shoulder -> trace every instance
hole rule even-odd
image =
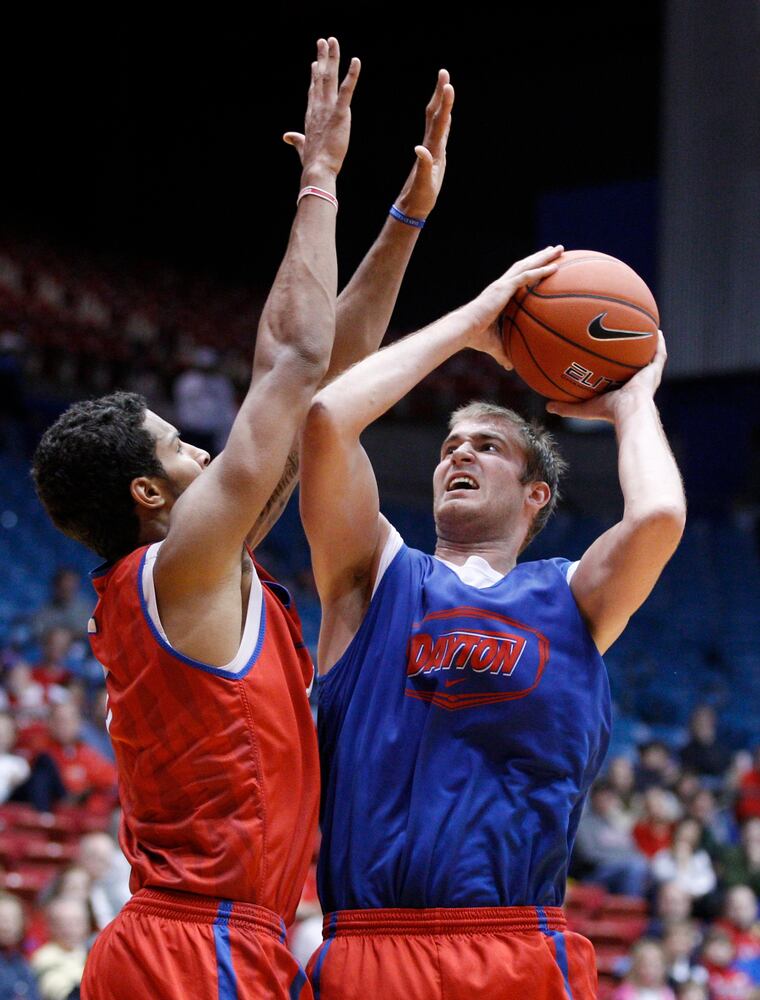
[[[524,574],[542,578],[548,581],[557,581],[561,579],[569,584],[579,563],[563,557],[554,557],[549,559],[520,562],[515,569]]]

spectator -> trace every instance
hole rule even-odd
[[[752,818],[760,818],[760,743],[754,749],[752,766],[738,780],[736,807],[736,816],[740,823]]]
[[[643,797],[643,814],[633,829],[633,837],[639,850],[647,857],[651,858],[660,851],[669,848],[672,842],[674,823],[678,817],[679,807],[673,795],[661,787],[655,785],[647,789]]]
[[[629,758],[623,755],[619,755],[612,758],[609,763],[605,779],[618,795],[624,808],[628,813],[632,810],[635,781],[635,775],[632,763]]]
[[[733,817],[727,809],[719,808],[712,790],[702,787],[689,799],[687,807],[687,815],[701,824],[703,832],[701,844],[714,860],[729,845],[734,843],[736,838],[736,824]]]
[[[16,742],[16,727],[12,716],[6,712],[0,712],[0,804],[7,801],[18,786],[22,785],[29,778],[31,771],[29,764],[25,759],[13,752]]]
[[[752,890],[756,897],[760,897],[760,818],[753,818],[746,821],[742,827],[740,846],[725,848],[720,856],[720,870],[722,882],[728,887],[740,885],[748,885]]]
[[[24,913],[20,901],[10,893],[0,891],[0,999],[5,1000],[39,1000],[36,979],[21,950],[24,933]]]
[[[31,958],[31,965],[37,977],[39,990],[42,1000],[66,1000],[80,984],[87,953],[86,943],[89,933],[89,918],[85,904],[79,899],[58,897],[49,903],[46,910],[50,937],[50,941],[38,949]]]
[[[716,922],[716,926],[722,929],[729,935],[736,950],[736,957],[742,960],[750,960],[760,956],[760,923],[758,919],[758,903],[756,895],[748,885],[733,886],[726,894],[721,918]]]
[[[673,923],[666,929],[662,943],[666,962],[668,983],[675,989],[688,982],[707,983],[707,975],[703,967],[696,963],[695,958],[701,939],[697,926],[693,921],[679,921]]]
[[[731,753],[717,741],[717,721],[714,709],[708,705],[699,705],[692,714],[689,727],[690,739],[681,750],[680,757],[682,767],[699,775],[720,779],[731,765]]]
[[[213,456],[222,450],[237,410],[234,389],[230,379],[217,369],[219,359],[215,351],[207,347],[199,347],[194,351],[191,366],[176,379],[173,390],[176,419],[184,435],[198,447],[206,448]]]
[[[698,982],[690,981],[677,988],[676,993],[678,1000],[710,1000],[706,986]]]
[[[637,790],[642,792],[651,786],[656,785],[668,788],[674,784],[678,777],[678,770],[667,747],[662,741],[654,740],[640,746],[639,751],[639,762],[635,772],[635,786]]]
[[[32,625],[36,635],[42,637],[51,630],[60,628],[65,629],[75,637],[84,637],[87,633],[87,625],[92,612],[94,602],[83,598],[81,591],[81,577],[75,570],[61,566],[54,574],[51,584],[51,593],[48,602],[35,613],[32,619]]]
[[[631,954],[632,961],[630,970],[623,983],[612,995],[612,1000],[676,1000],[675,995],[666,982],[665,960],[662,948],[656,941],[645,938],[640,940],[633,946]]]
[[[709,991],[711,1000],[750,1000],[752,981],[746,972],[736,967],[736,950],[731,937],[725,930],[719,927],[713,927],[707,933],[701,954],[701,962],[707,972]]]
[[[591,792],[590,801],[581,819],[576,840],[576,850],[580,858],[589,867],[589,880],[603,884],[609,891],[637,896],[644,896],[648,882],[648,866],[646,860],[637,850],[622,811],[622,804],[618,795],[606,782],[596,784]]]
[[[25,660],[17,660],[8,670],[4,682],[7,701],[6,707],[11,710],[20,729],[33,724],[41,719],[46,718],[48,711],[48,706],[44,687],[33,679],[31,666]]]
[[[58,871],[54,879],[41,890],[38,899],[38,904],[43,907],[55,898],[74,898],[89,904],[89,899],[91,883],[91,877],[81,864],[73,863]],[[92,920],[92,930],[97,925]]]
[[[90,718],[83,719],[79,734],[85,743],[108,760],[114,762],[115,758],[113,748],[108,731],[108,708],[107,693],[105,687],[100,687],[95,693],[91,703]]]
[[[74,702],[68,701],[53,706],[50,713],[48,736],[34,765],[32,779],[39,787],[33,804],[46,811],[62,798],[71,803],[85,805],[89,812],[100,815],[108,813],[116,803],[116,770],[113,764],[83,742],[79,735],[82,717]],[[38,770],[45,764],[43,779],[38,779]],[[55,766],[51,769],[48,765],[48,760]]]
[[[692,914],[692,898],[677,882],[672,881],[660,884],[655,897],[655,912],[646,931],[647,936],[658,938],[663,938],[669,927],[674,924],[689,920]]]
[[[47,702],[51,703],[63,700],[67,697],[66,688],[72,680],[72,675],[66,664],[66,659],[72,644],[72,634],[69,629],[56,626],[45,632],[42,641],[42,655],[39,661],[32,670],[32,679],[43,687]]]
[[[88,898],[98,928],[103,929],[118,913],[130,897],[129,880],[130,868],[114,840],[107,833],[93,833],[82,837],[79,848],[79,863],[90,879]]]
[[[652,860],[652,872],[657,882],[676,882],[694,899],[700,899],[716,889],[717,879],[709,855],[699,847],[702,831],[698,823],[691,818],[680,821],[674,832],[672,845],[668,849],[658,852]]]

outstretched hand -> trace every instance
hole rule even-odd
[[[423,143],[415,147],[416,161],[395,204],[404,214],[417,219],[425,219],[434,207],[443,182],[446,165],[446,148],[451,122],[451,113],[454,101],[454,90],[447,70],[440,69],[435,89],[426,109]]]
[[[639,371],[620,388],[606,392],[579,403],[549,401],[546,406],[547,411],[560,416],[614,422],[617,408],[627,400],[635,396],[653,398],[660,383],[667,358],[667,352],[663,334],[661,329],[658,333],[658,342],[655,354],[651,362]]]
[[[557,270],[557,259],[564,251],[563,245],[548,247],[514,263],[500,278],[490,284],[468,307],[476,311],[477,325],[469,346],[492,356],[504,368],[511,369],[513,366],[505,351],[499,323],[499,318],[510,300],[518,289],[527,285],[535,284]]]
[[[351,122],[351,101],[360,70],[360,61],[353,57],[343,82],[338,84],[340,49],[337,38],[332,37],[327,40],[319,39],[317,43],[317,58],[312,64],[304,133],[286,132],[282,140],[296,148],[305,172],[311,169],[325,169],[337,175],[342,165],[348,146]]]

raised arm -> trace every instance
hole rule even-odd
[[[364,359],[320,391],[312,402],[303,436],[301,508],[303,522],[311,548],[313,570],[323,609],[319,654],[320,670],[325,671],[336,662],[358,629],[370,598],[379,558],[387,535],[387,524],[379,513],[379,498],[373,470],[360,443],[360,434],[435,368],[460,349],[470,346],[491,351],[486,335],[517,288],[551,274],[556,267],[552,262],[562,248],[549,248],[519,262],[471,302],[420,331]]]
[[[323,383],[327,383],[348,367],[377,349],[386,331],[411,256],[422,229],[389,215],[379,235],[337,300],[335,339],[329,367]],[[447,70],[439,70],[435,89],[426,109],[423,142],[415,148],[415,163],[394,205],[403,216],[423,223],[435,206],[443,181],[446,164],[446,152],[454,95]],[[295,440],[282,476],[248,536],[248,541],[253,549],[260,543],[279,518],[298,481],[299,469],[299,448]],[[283,138],[302,153],[304,137],[299,133],[288,133]]]
[[[653,397],[660,382],[666,358],[665,342],[661,332],[655,359],[620,389],[580,404],[549,403],[546,409],[559,415],[608,420],[614,424],[618,443],[618,473],[624,500],[623,519],[598,538],[584,554],[571,581],[571,589],[599,650],[603,653],[622,633],[630,617],[644,602],[679,543],[685,523],[686,505],[681,478],[660,421]]]
[[[408,264],[423,227],[401,221],[389,214],[377,239],[338,298],[335,342],[328,372],[328,381],[338,375],[352,364],[376,350],[387,329]],[[394,205],[401,215],[418,222],[424,222],[435,206],[443,182],[446,165],[446,151],[455,93],[447,70],[441,69],[434,92],[426,108],[424,137],[421,144],[415,147],[415,163]]]
[[[156,582],[162,605],[208,593],[215,584],[239,577],[241,549],[253,518],[265,505],[282,473],[295,433],[328,366],[334,336],[337,271],[335,248],[335,182],[346,152],[350,129],[350,102],[359,71],[358,60],[353,60],[342,85],[338,83],[339,47],[336,39],[318,41],[317,59],[313,64],[306,118],[301,188],[316,188],[318,193],[301,198],[284,257],[262,315],[256,342],[251,385],[232,428],[225,451],[188,487],[173,507],[168,535],[156,564]]]

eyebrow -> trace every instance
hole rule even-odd
[[[177,429],[173,429],[168,438],[168,444],[172,444],[180,438],[180,433]]]
[[[483,432],[476,432],[468,436],[474,440],[482,441],[487,440],[497,440],[504,444],[508,444],[508,439],[498,432],[493,431]],[[444,441],[441,447],[444,448],[450,443],[454,441],[462,440],[464,435],[451,433]]]

